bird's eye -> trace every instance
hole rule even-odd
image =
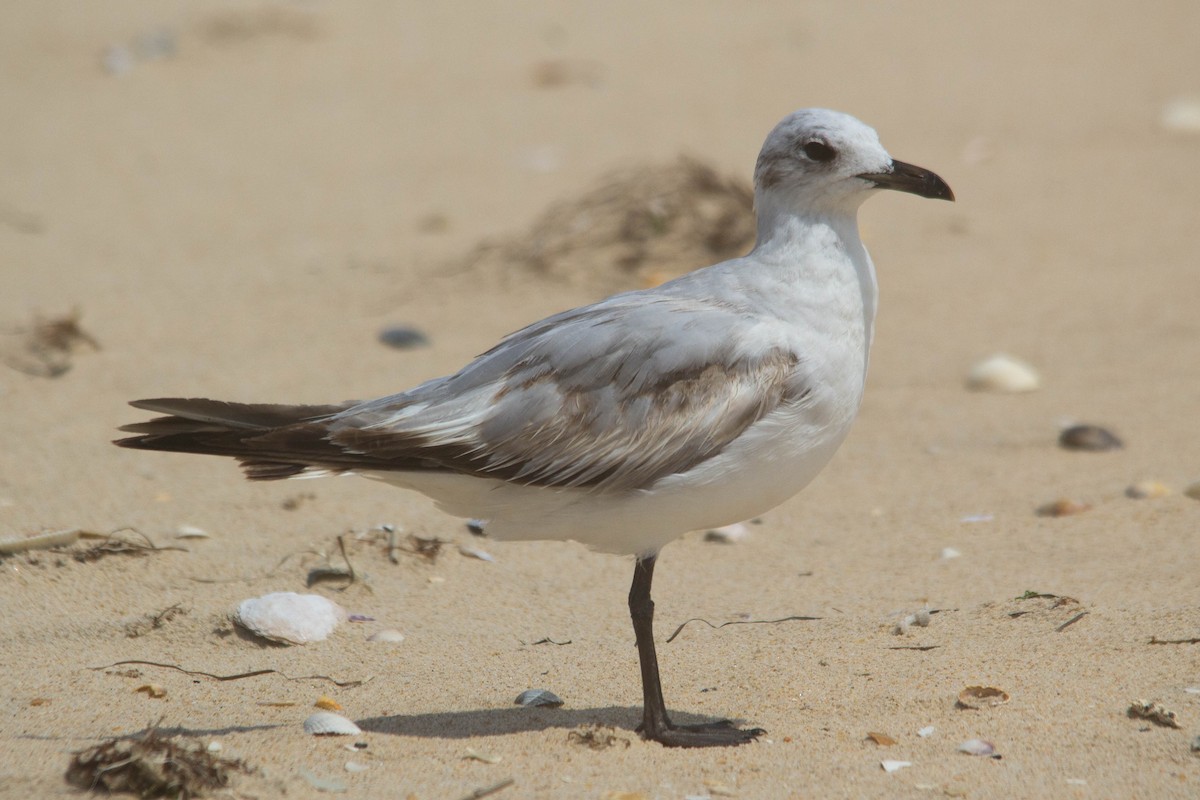
[[[814,161],[821,162],[828,162],[833,160],[837,154],[836,150],[824,143],[819,141],[812,141],[805,144],[803,148],[805,155]]]

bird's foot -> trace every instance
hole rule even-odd
[[[699,747],[723,747],[736,746],[748,743],[767,732],[758,728],[743,729],[737,728],[728,720],[722,720],[717,722],[694,725],[676,725],[670,724],[655,726],[640,725],[638,731],[643,739],[656,741],[666,747],[694,748]]]

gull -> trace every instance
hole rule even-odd
[[[652,577],[660,548],[687,531],[722,526],[759,515],[793,496],[818,474],[846,436],[862,399],[877,300],[876,271],[859,235],[856,210],[875,191],[886,189],[953,201],[951,188],[933,172],[890,158],[873,129],[846,113],[804,108],[785,117],[767,136],[754,171],[757,238],[750,254],[695,271],[651,289],[627,292],[549,317],[509,335],[457,372],[380,399],[329,405],[254,404],[179,398],[136,400],[131,406],[166,415],[120,428],[138,435],[116,441],[122,447],[234,457],[251,481],[352,473],[423,493],[450,515],[487,520],[487,532],[499,540],[575,540],[596,550],[636,556],[628,603],[638,650],[644,699],[640,736],[673,747],[729,746],[751,742],[765,731],[739,728],[727,720],[696,725],[673,724],[664,703],[653,634]]]

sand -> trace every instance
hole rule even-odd
[[[224,796],[316,798],[312,779],[338,781],[351,798],[457,798],[512,778],[495,798],[874,797],[1200,797],[1200,758],[1188,749],[1200,726],[1200,681],[1200,504],[1182,491],[1200,478],[1197,200],[1200,135],[1162,127],[1164,105],[1200,93],[1200,10],[1183,0],[1138,6],[1120,2],[643,4],[7,3],[0,10],[1,157],[0,204],[0,531],[5,537],[76,528],[179,549],[75,558],[102,539],[0,561],[0,797],[76,797],[63,777],[72,753],[157,724],[250,764]],[[122,451],[108,443],[118,425],[141,418],[127,399],[187,394],[253,401],[324,402],[389,393],[450,370],[520,325],[596,297],[593,282],[524,275],[513,279],[454,267],[480,243],[521,234],[554,202],[578,196],[609,171],[691,157],[745,180],[764,135],[789,110],[813,104],[843,109],[873,124],[894,156],[937,170],[959,195],[954,206],[894,195],[872,199],[861,217],[883,290],[868,391],[858,425],[828,470],[799,497],[764,515],[741,544],[715,545],[693,532],[663,551],[654,585],[667,704],[682,721],[728,716],[767,729],[765,740],[733,751],[672,751],[636,738],[640,692],[625,599],[632,562],[570,544],[481,541],[421,498],[358,479],[252,485],[222,460]],[[340,563],[340,535],[359,580],[312,587],[368,621],[344,623],[325,643],[268,647],[233,630],[228,615],[240,600],[273,591],[303,591],[310,568]],[[1040,391],[1008,396],[964,390],[968,367],[999,350],[1030,360],[1043,376]],[[85,340],[41,375],[20,331],[76,312]],[[364,751],[305,735],[300,724],[323,694],[363,728]],[[1108,453],[1064,452],[1055,441],[1066,421],[1101,423],[1126,441]],[[387,522],[406,534],[448,541],[436,561],[401,551],[392,564],[374,528]],[[431,345],[402,352],[377,342],[381,327],[415,325]],[[955,708],[968,685],[998,686],[1011,700],[981,711]],[[1135,698],[1176,710],[1181,730],[1126,716]],[[566,701],[559,709],[517,709],[512,699],[526,688],[548,688]],[[665,637],[685,620],[771,620],[797,615],[821,619],[713,628],[694,621],[668,645]],[[1092,506],[1070,517],[1037,517],[1035,508],[1063,496]],[[1173,489],[1163,498],[1130,500],[1125,487],[1150,478]],[[614,746],[592,750],[569,734],[603,725]],[[994,743],[999,760],[956,752],[971,737]],[[897,621],[931,608],[930,625],[893,634]],[[279,671],[225,682],[129,659],[220,675]],[[384,627],[404,632],[402,643],[367,642]],[[458,544],[486,549],[494,563],[462,556]],[[176,539],[182,525],[201,527],[209,539]],[[889,775],[884,758],[913,764]]]

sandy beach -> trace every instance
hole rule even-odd
[[[211,3],[9,3],[0,8],[0,431],[0,540],[70,530],[68,546],[1,555],[0,798],[80,797],[64,776],[75,753],[147,730],[246,766],[212,797],[497,798],[1200,798],[1200,404],[1200,201],[1200,7],[1190,2],[832,3]],[[798,497],[748,523],[743,540],[721,545],[694,531],[662,551],[654,591],[666,703],[682,723],[729,717],[768,734],[737,750],[670,750],[637,738],[641,693],[626,600],[633,559],[592,553],[574,542],[508,543],[478,537],[422,497],[361,479],[248,483],[232,461],[116,449],[117,426],[145,418],[128,400],[166,396],[315,404],[384,395],[455,370],[506,333],[549,314],[705,264],[691,232],[629,267],[629,242],[595,242],[548,270],[513,256],[546,233],[552,211],[624,176],[691,162],[719,177],[732,205],[695,211],[736,233],[751,213],[737,199],[765,135],[784,114],[806,105],[843,109],[875,127],[892,156],[938,171],[958,195],[954,206],[887,192],[863,207],[862,232],[878,268],[881,298],[867,392],[856,427],[828,469]],[[291,647],[263,643],[229,620],[240,601],[278,590],[322,594],[354,616],[323,642]],[[1041,378],[1036,392],[968,391],[971,366],[1001,351],[1031,364]],[[310,737],[301,726],[322,697],[363,730],[357,737]],[[1079,422],[1108,428],[1125,446],[1097,453],[1061,448],[1059,431]],[[964,709],[957,699],[967,686],[998,688],[1005,702]],[[519,708],[512,700],[531,687],[558,694],[562,708]],[[379,332],[399,325],[422,333],[423,346],[387,347]],[[1157,721],[1129,714],[1139,700],[1174,713]],[[312,570],[347,568],[355,575],[307,583]],[[960,752],[974,738],[992,745],[990,756]],[[380,630],[401,631],[403,642],[369,641]],[[1076,513],[1037,513],[1060,499]]]

